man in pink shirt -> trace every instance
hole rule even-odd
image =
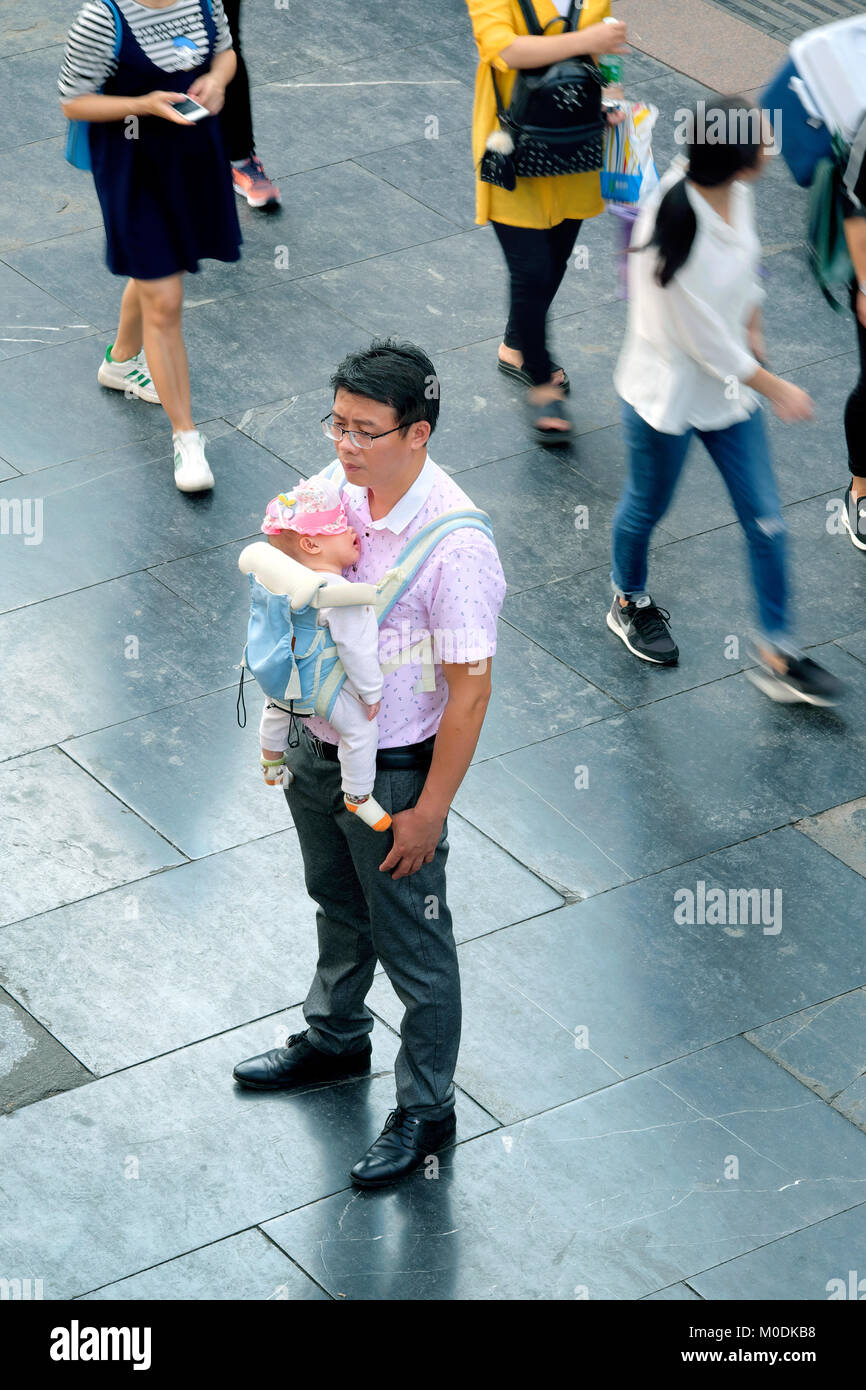
[[[491,668],[505,583],[495,544],[481,531],[466,527],[444,536],[381,625],[379,653],[383,666],[426,634],[435,669],[435,690],[420,691],[421,662],[405,662],[384,678],[374,796],[392,817],[392,829],[378,835],[346,810],[341,792],[336,733],[323,718],[306,718],[300,742],[286,757],[294,776],[286,794],[304,858],[306,889],[317,903],[318,970],[303,1007],[307,1030],[289,1037],[285,1046],[238,1064],[233,1074],[240,1083],[258,1089],[295,1089],[366,1073],[370,1069],[372,1016],[364,1002],[379,960],[405,1008],[395,1069],[397,1103],[380,1135],[351,1171],[352,1180],[364,1187],[385,1186],[419,1167],[427,1156],[454,1143],[455,1129],[453,1078],[460,1040],[461,1006],[457,955],[446,897],[447,813],[475,751],[491,692]],[[377,582],[413,535],[444,511],[474,507],[467,494],[428,456],[427,445],[439,413],[438,379],[430,359],[415,345],[376,341],[366,350],[348,355],[331,379],[335,405],[322,426],[335,443],[345,477],[342,503],[361,540],[361,556],[345,577]]]

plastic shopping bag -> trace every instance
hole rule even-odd
[[[659,181],[651,147],[651,133],[658,115],[657,107],[638,101],[624,103],[627,112],[625,120],[614,126],[608,125],[605,130],[601,182],[601,191],[603,199],[619,204],[636,205],[642,194]]]

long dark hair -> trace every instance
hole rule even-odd
[[[698,102],[688,111],[682,113],[681,129],[688,160],[685,177],[701,187],[715,187],[725,183],[741,171],[754,168],[758,162],[762,140],[761,113],[743,98],[734,96]],[[658,284],[665,287],[686,262],[691,251],[697,227],[696,219],[683,178],[674,183],[661,199],[651,237],[643,246],[630,248],[634,251],[658,248],[658,260],[655,275]]]

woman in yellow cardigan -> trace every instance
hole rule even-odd
[[[510,312],[499,354],[499,369],[526,384],[533,407],[535,434],[541,443],[567,443],[573,428],[561,402],[570,385],[563,369],[551,363],[546,342],[546,315],[563,278],[582,220],[604,211],[598,172],[517,179],[513,192],[477,180],[476,223],[491,222],[505,257],[510,279]],[[559,25],[543,36],[529,35],[518,0],[466,0],[480,59],[476,79],[473,130],[473,154],[477,174],[488,138],[498,121],[491,71],[493,66],[503,107],[508,107],[517,69],[538,69],[569,57],[622,52],[626,37],[625,23],[601,23],[609,13],[609,0],[584,0],[576,31],[563,33]],[[533,0],[539,28],[568,13],[570,0]],[[549,404],[548,413],[537,408]]]

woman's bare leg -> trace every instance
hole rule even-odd
[[[142,309],[143,339],[149,370],[163,407],[171,422],[173,432],[193,429],[188,361],[182,334],[183,283],[181,273],[160,279],[135,282]]]
[[[141,303],[136,280],[130,279],[127,283],[122,298],[119,323],[115,340],[112,346],[112,357],[114,361],[123,362],[136,356],[142,348],[143,340]]]

